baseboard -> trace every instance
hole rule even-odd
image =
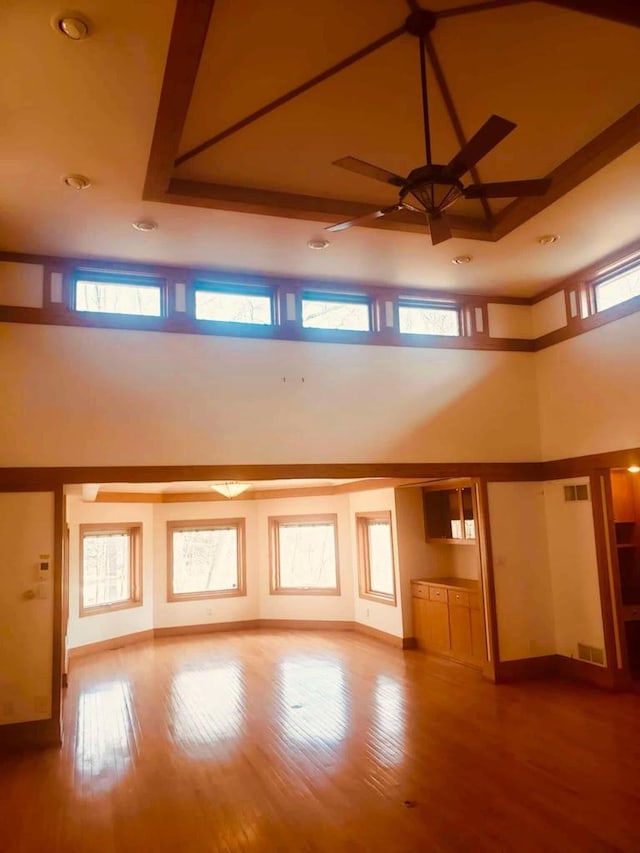
[[[556,674],[563,677],[592,684],[602,689],[613,690],[616,686],[614,673],[606,667],[592,664],[576,658],[571,658],[560,655],[556,655]]]
[[[122,647],[154,639],[154,629],[147,630],[133,633],[105,640],[79,646],[68,650],[68,661],[103,651],[115,650]]]
[[[355,630],[353,621],[335,620],[309,620],[275,619],[259,619],[257,627],[267,629],[292,630],[326,630],[349,631]]]
[[[146,641],[169,637],[209,634],[223,632],[264,629],[282,630],[341,631],[352,631],[378,640],[396,648],[411,649],[416,647],[415,637],[399,637],[364,624],[345,620],[306,620],[284,619],[256,619],[249,620],[214,623],[202,623],[191,625],[169,626],[151,629],[76,647],[68,650],[69,661],[100,652],[116,650],[123,647]]]
[[[235,630],[253,630],[260,627],[260,620],[243,620],[239,621],[212,623],[203,623],[190,625],[172,626],[167,626],[154,629],[152,633],[155,638],[203,634],[222,632],[227,632]]]
[[[352,626],[355,631],[364,635],[381,641],[396,648],[411,648],[415,647],[415,638],[408,638],[399,637],[356,621]],[[412,645],[403,645],[406,643],[412,643]]]
[[[51,718],[43,720],[0,725],[0,752],[3,753],[38,748],[59,747],[62,742],[60,724],[59,720]]]
[[[556,655],[543,656],[506,661],[501,661],[495,664],[495,683],[505,683],[551,677],[556,674]]]

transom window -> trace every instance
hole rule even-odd
[[[81,578],[80,616],[141,605],[142,601],[141,566],[141,547],[142,529],[140,524],[80,525],[80,556]]]
[[[359,597],[396,605],[395,573],[394,568],[391,520],[391,512],[357,513],[356,520],[358,551],[359,579]]]
[[[340,594],[337,543],[337,517],[334,513],[325,515],[274,517],[269,518],[271,565],[271,593],[318,594]]]
[[[218,285],[199,282],[196,286],[195,293],[195,318],[201,320],[258,325],[273,325],[273,296],[270,289],[259,287],[242,287],[231,285]]]
[[[370,331],[372,327],[372,310],[371,301],[368,297],[364,296],[305,291],[302,296],[302,325],[306,328],[358,331]]]
[[[631,268],[614,275],[607,279],[596,284],[594,288],[596,301],[596,308],[598,312],[602,311],[629,300],[640,295],[640,263],[636,262]]]
[[[220,519],[218,520],[191,522],[185,521],[169,522],[167,526],[168,538],[168,600],[227,597],[245,595],[245,519]]]
[[[80,272],[74,282],[74,307],[76,311],[83,312],[136,315],[161,317],[163,289],[159,281],[142,277],[128,276],[117,276],[95,273],[84,275]]]
[[[459,309],[455,306],[417,300],[398,300],[398,316],[399,330],[401,334],[460,336],[460,322]]]

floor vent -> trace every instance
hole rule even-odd
[[[584,484],[580,485],[572,485],[564,486],[564,494],[566,502],[583,501],[589,501],[589,490],[588,485]]]

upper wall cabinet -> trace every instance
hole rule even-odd
[[[469,485],[451,488],[433,489],[423,489],[423,502],[426,539],[442,541],[458,544],[475,543],[476,536],[473,506],[472,489]]]

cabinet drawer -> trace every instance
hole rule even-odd
[[[462,590],[448,589],[448,604],[457,606],[469,607],[469,594],[465,591]]]
[[[447,592],[446,588],[431,586],[429,588],[429,596],[430,600],[435,601],[447,602]]]
[[[429,587],[424,584],[418,584],[414,583],[412,586],[412,597],[416,598],[425,599],[429,599]]]

